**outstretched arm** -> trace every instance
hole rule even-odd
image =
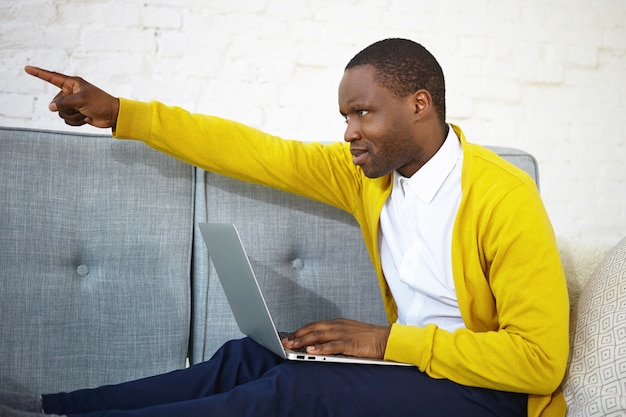
[[[58,112],[60,117],[64,119],[67,125],[80,126],[87,124],[101,128],[115,128],[119,110],[119,99],[110,95],[79,77],[72,77],[31,66],[26,66],[25,71],[29,74],[54,85],[62,90],[52,99],[49,107],[50,111]]]

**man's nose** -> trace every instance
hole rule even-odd
[[[347,122],[347,126],[344,135],[344,141],[348,142],[348,143],[352,142],[361,138],[361,134],[360,130],[358,126],[355,122],[348,120]]]

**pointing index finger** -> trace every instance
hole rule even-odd
[[[25,66],[25,72],[40,79],[48,82],[54,85],[59,88],[63,87],[69,78],[68,76],[55,72],[53,72],[36,67],[32,66]]]

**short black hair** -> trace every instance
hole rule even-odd
[[[389,90],[398,97],[405,97],[421,89],[428,91],[432,97],[436,111],[441,123],[445,124],[446,117],[445,96],[445,82],[443,72],[435,57],[422,45],[410,40],[397,38],[392,38],[379,41],[367,47],[357,54],[347,65],[345,70],[359,66],[370,65],[375,68],[375,81],[381,86]]]

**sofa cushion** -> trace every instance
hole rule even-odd
[[[193,168],[157,152],[140,143],[118,141],[110,137],[47,131],[1,128],[0,137],[0,388],[19,391],[48,392],[101,385],[147,376],[185,366],[188,341],[190,314],[189,276],[193,225]]]
[[[582,289],[576,310],[576,322],[573,326],[571,353],[566,378],[563,384],[563,389],[568,406],[568,416],[609,415],[622,415],[626,408],[626,237],[613,248],[599,265]]]

